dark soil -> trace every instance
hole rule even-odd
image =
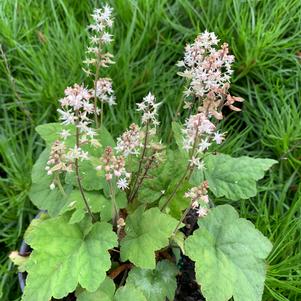
[[[200,292],[199,287],[195,280],[194,264],[188,257],[184,256],[183,255],[182,262],[182,267],[180,270],[181,272],[179,276],[177,276],[177,288],[175,297],[174,301],[201,301],[205,300],[201,293]]]
[[[174,301],[205,301],[205,300],[201,293],[198,285],[195,279],[194,262],[187,257],[182,254],[182,258],[179,263],[180,273],[177,277],[177,288]],[[188,214],[184,222],[186,226],[180,230],[187,236],[193,233],[194,230],[198,228],[197,221],[198,217],[195,210],[191,210]]]

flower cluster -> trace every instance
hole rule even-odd
[[[233,102],[230,104],[229,98],[227,99],[231,76],[233,72],[231,65],[234,61],[234,56],[229,54],[228,44],[225,43],[221,45],[220,49],[216,49],[219,41],[215,34],[216,33],[206,31],[197,37],[193,43],[186,46],[183,60],[178,62],[177,66],[185,68],[184,72],[179,72],[178,74],[188,79],[190,84],[184,93],[186,97],[194,96],[201,102],[199,104],[203,111],[214,116],[218,120],[222,119],[221,109],[224,105],[228,105],[233,110],[240,110],[233,106]],[[185,107],[188,108],[192,107],[194,101],[188,100],[186,103]],[[231,101],[242,101],[242,98],[233,98],[232,96]],[[226,98],[228,102],[224,103]]]
[[[104,46],[112,42],[112,35],[107,32],[107,29],[112,27],[113,23],[112,16],[112,8],[106,4],[103,8],[99,9],[95,9],[92,15],[93,23],[87,28],[91,30],[90,41],[90,45],[87,50],[87,57],[84,62],[88,67],[88,68],[84,70],[86,74],[91,75],[92,72],[89,65],[94,65],[97,70],[101,67],[107,67],[114,62],[112,60],[113,54],[104,51]]]
[[[215,132],[216,127],[206,116],[203,112],[196,114],[191,116],[186,120],[184,130],[183,128],[184,139],[183,148],[187,151],[193,150],[193,155],[202,153],[208,149],[211,144],[211,140],[215,141],[217,144],[221,144],[224,138],[223,134],[218,133],[220,132]]]
[[[191,207],[196,210],[199,217],[202,217],[208,214],[208,208],[204,206],[209,205],[208,190],[208,182],[204,181],[200,186],[191,188],[188,192],[185,193],[185,197],[190,199],[191,201]]]
[[[112,80],[109,78],[99,78],[95,83],[95,88],[93,92],[93,96],[96,96],[102,103],[106,103],[111,106],[116,104],[115,99],[114,92],[112,86]]]
[[[62,121],[62,125],[75,125],[79,129],[81,136],[81,143],[90,142],[94,146],[98,146],[97,142],[94,138],[96,135],[96,131],[90,127],[91,121],[88,115],[95,113],[99,113],[98,109],[95,109],[94,105],[90,101],[92,96],[90,92],[85,88],[80,85],[76,84],[72,87],[65,88],[65,97],[59,100],[60,104],[61,102],[62,109],[58,109],[60,116],[60,120]],[[65,139],[70,135],[70,131],[64,129],[61,133],[61,137]]]
[[[149,92],[147,96],[144,97],[142,102],[137,104],[137,111],[142,112],[142,124],[150,124],[156,127],[160,124],[157,118],[158,114],[158,108],[160,105],[160,103],[157,103],[156,100],[155,96],[153,95]]]
[[[88,143],[95,148],[100,146],[99,142],[95,139],[96,131],[90,127],[91,121],[88,115],[94,113],[95,109],[90,100],[92,96],[90,92],[81,85],[76,84],[72,87],[65,88],[65,97],[59,100],[61,107],[58,111],[60,115],[61,125],[70,127],[68,129],[64,129],[59,133],[62,140],[58,140],[53,143],[46,169],[48,175],[52,175],[54,173],[69,172],[73,171],[75,160],[88,160],[89,158],[88,152],[84,151],[81,146]],[[74,136],[74,147],[67,147],[65,142],[70,136]],[[51,189],[54,189],[54,183],[51,184]],[[73,126],[74,126],[73,131],[73,135],[71,132]]]
[[[125,168],[125,160],[124,156],[115,156],[114,152],[112,147],[108,146],[104,151],[104,153],[101,159],[100,158],[101,164],[96,167],[97,170],[104,170],[105,172],[105,177],[107,181],[111,181],[114,175],[118,180],[117,183],[118,188],[122,189],[123,190],[128,188],[128,183],[127,179],[130,177],[130,173],[127,172]]]
[[[122,136],[117,138],[117,145],[115,148],[116,152],[121,154],[125,157],[127,157],[130,155],[139,155],[140,149],[143,145],[142,142],[143,134],[139,127],[139,126],[134,123],[130,125],[129,130],[125,131],[122,135]]]
[[[50,152],[49,158],[47,162],[46,169],[48,175],[52,175],[55,171],[59,173],[63,171],[67,171],[68,172],[72,171],[72,162],[67,162],[66,157],[66,147],[64,142],[59,141],[55,141],[52,146]]]
[[[72,148],[67,149],[65,143],[62,141],[57,140],[53,144],[51,148],[49,158],[46,165],[45,169],[50,177],[53,174],[57,175],[63,172],[67,172],[69,173],[73,171],[74,164],[74,160],[88,160],[88,153],[84,151],[76,146]],[[53,190],[55,187],[55,182],[53,181],[50,185],[50,189]]]
[[[86,128],[90,122],[87,115],[95,112],[93,104],[89,101],[92,96],[87,89],[80,85],[76,84],[72,87],[65,88],[65,97],[59,100],[61,105],[62,109],[57,109],[60,115],[60,119],[63,125],[75,124],[79,127]]]
[[[75,146],[72,148],[67,149],[65,143],[61,141],[57,140],[52,145],[49,158],[47,162],[46,170],[48,175],[52,175],[55,172],[59,173],[64,172],[73,172],[73,164],[76,159],[81,161],[90,159],[89,158],[88,152],[84,151],[79,147]]]

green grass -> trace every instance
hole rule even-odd
[[[181,58],[185,43],[193,40],[197,33],[206,29],[216,32],[222,41],[227,40],[236,59],[232,93],[245,98],[243,113],[230,114],[221,126],[228,131],[228,140],[220,149],[235,156],[245,155],[274,158],[280,161],[260,184],[258,196],[249,200],[234,203],[242,215],[252,220],[260,230],[270,238],[275,247],[269,258],[266,286],[263,301],[284,300],[294,301],[301,300],[301,223],[300,219],[301,191],[300,179],[301,157],[301,110],[300,99],[301,59],[297,57],[301,49],[301,2],[297,0],[268,0],[264,1],[242,0],[182,0],[172,1],[162,0],[110,1],[115,9],[114,43],[113,47],[116,63],[110,70],[119,103],[112,111],[106,113],[106,125],[116,136],[127,125],[138,117],[134,109],[136,103],[150,90],[163,102],[160,114],[164,138],[168,138],[170,124],[181,98],[183,81],[176,74],[175,62]],[[30,185],[31,166],[43,148],[43,143],[34,130],[35,125],[56,120],[57,101],[62,95],[65,87],[84,79],[81,69],[87,40],[85,28],[89,21],[89,15],[93,8],[100,5],[100,1],[62,0],[1,0],[0,5],[0,42],[2,46],[0,56],[0,152],[1,156],[0,167],[0,300],[18,300],[20,293],[17,286],[16,269],[8,262],[7,253],[18,248],[25,229],[36,210],[30,203],[27,196]]]

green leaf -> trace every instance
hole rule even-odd
[[[180,123],[173,121],[172,124],[172,129],[173,135],[177,145],[181,151],[182,149],[183,151],[183,140],[184,142],[182,131],[182,127]]]
[[[120,190],[120,189],[117,188],[116,194],[115,199],[116,197],[116,203],[119,209],[124,208],[127,206],[127,197],[125,192]]]
[[[127,285],[132,285],[141,291],[142,291],[147,301],[165,301],[167,297],[170,301],[174,300],[174,297],[177,284],[176,279],[176,275],[178,274],[178,270],[174,264],[166,260],[158,262],[155,270],[149,269],[143,269],[135,267],[129,273],[127,280]]]
[[[115,147],[116,145],[114,140],[112,136],[104,126],[103,126],[98,129],[97,128],[98,138],[103,148],[107,147],[108,146]]]
[[[77,295],[77,301],[112,301],[114,296],[115,289],[115,285],[113,280],[108,277],[106,277],[99,287],[95,292],[91,292],[85,291]]]
[[[138,290],[139,289],[132,286],[126,285],[126,286],[119,288],[116,292],[114,299],[114,301],[148,301],[150,300],[146,299],[142,292]]]
[[[111,201],[107,199],[104,195],[99,192],[91,191],[84,191],[85,196],[92,212],[95,213],[100,213],[102,221],[109,221],[112,217],[112,205]],[[74,210],[70,219],[69,223],[76,223],[82,220],[85,216],[87,210],[79,190],[75,189],[69,194],[68,201],[59,214],[72,210]]]
[[[184,210],[190,205],[190,200],[184,196],[187,191],[191,188],[191,186],[188,182],[184,182],[181,186],[177,191],[172,199],[166,209],[166,212],[173,217],[177,219],[180,219]],[[169,197],[173,192],[175,190],[179,180],[176,180],[171,184],[167,191],[161,199],[159,204],[161,208],[166,201],[167,201]]]
[[[106,128],[102,126],[101,128],[95,129],[95,130],[97,134],[94,138],[100,143],[100,147],[94,147],[89,144],[83,145],[82,148],[83,150],[88,152],[91,157],[93,157],[92,162],[93,164],[94,158],[97,160],[97,164],[95,166],[99,165],[99,159],[102,155],[104,150],[107,146],[115,147],[115,143],[113,138]]]
[[[53,180],[53,176],[49,176],[45,170],[46,164],[48,160],[49,156],[49,149],[45,149],[40,156],[36,162],[33,167],[32,174],[32,184],[31,188],[29,192],[29,196],[34,205],[43,210],[47,210],[50,216],[54,216],[58,215],[67,202],[68,195],[72,188],[64,185],[65,195],[57,187],[51,191],[50,186]]]
[[[152,208],[144,212],[143,211],[143,207],[139,207],[133,214],[127,217],[125,230],[126,234],[125,238],[121,242],[121,260],[124,261],[129,260],[137,266],[143,268],[148,268],[152,269],[156,267],[155,258],[155,251],[159,250],[167,246],[169,242],[168,240],[176,226],[178,221],[171,217],[163,213],[157,208]]]
[[[179,151],[168,150],[166,156],[166,161],[157,168],[152,169],[149,175],[149,179],[145,180],[141,188],[139,189],[138,198],[141,203],[151,203],[159,199],[173,182],[180,178],[185,170],[187,164],[185,158],[181,155]]]
[[[86,190],[89,191],[95,190],[99,190],[103,189],[104,185],[104,181],[102,177],[97,176],[97,171],[95,167],[90,160],[84,160],[86,161],[79,162],[79,172],[81,180],[82,187]],[[67,173],[66,175],[65,182],[72,185],[77,187],[78,185],[75,171],[71,173]]]
[[[180,248],[181,252],[185,255],[184,242],[186,237],[185,236],[183,232],[177,231],[175,235],[172,237],[172,241]]]
[[[199,171],[197,168],[194,168],[194,169],[189,180],[189,183],[193,186],[199,186],[200,184],[204,182],[204,170],[200,169]]]
[[[33,221],[25,236],[25,240],[33,249],[26,267],[28,274],[25,290],[22,299],[24,301],[48,301],[52,297],[59,299],[74,291],[79,284],[88,291],[95,291],[106,276],[106,272],[111,266],[110,255],[108,250],[117,246],[117,236],[112,230],[112,226],[104,222],[98,222],[92,225],[86,221],[80,224],[69,224],[66,216],[49,219],[44,221]]]
[[[270,241],[266,238],[256,229],[252,223],[245,219],[240,218],[234,208],[228,205],[222,205],[211,210],[207,216],[198,221],[199,228],[185,242],[186,255],[195,261],[196,279],[201,286],[201,290],[207,301],[224,301],[228,300],[233,296],[235,301],[260,301],[262,296],[266,271],[265,260],[272,248]]]
[[[75,140],[75,133],[76,129],[74,125],[68,125],[66,126],[59,123],[50,123],[46,124],[43,124],[36,127],[36,130],[46,143],[47,145],[51,145],[57,140],[63,140],[60,136],[60,132],[63,130],[69,130],[71,135],[65,141],[66,145],[71,146],[75,145],[76,141]]]
[[[244,156],[237,158],[232,158],[231,156],[223,154],[217,155],[210,155],[205,158],[205,176],[208,181],[209,187],[216,197],[225,197],[232,200],[246,199],[254,196],[257,194],[256,181],[264,177],[264,172],[269,169],[272,165],[277,163],[277,161],[270,159],[256,159]]]
[[[95,292],[91,292],[85,291],[77,295],[77,301],[148,301],[140,290],[130,285],[128,285],[121,287],[115,292],[115,286],[114,281],[107,277],[105,280]]]
[[[184,156],[186,160],[188,160],[189,156],[187,151],[184,150],[183,145],[184,140],[183,137],[182,128],[183,128],[181,124],[178,122],[173,121],[172,124],[172,130],[174,138],[179,150],[183,156]]]

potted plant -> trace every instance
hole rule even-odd
[[[265,260],[272,248],[271,243],[247,220],[239,217],[237,211],[225,201],[246,199],[256,195],[256,183],[276,161],[272,160],[246,157],[234,157],[216,152],[216,146],[222,143],[226,135],[218,131],[218,122],[224,118],[222,112],[225,107],[233,111],[241,111],[236,104],[243,101],[241,97],[232,96],[229,92],[234,57],[230,55],[227,43],[221,45],[215,34],[207,31],[197,36],[194,42],[186,46],[183,60],[178,61],[179,75],[187,78],[182,116],[187,121],[183,124],[175,120],[172,124],[171,142],[163,144],[157,130],[159,126],[158,111],[161,104],[151,92],[136,106],[142,117],[139,124],[133,123],[116,141],[103,125],[104,107],[116,104],[111,79],[103,76],[105,68],[113,63],[113,56],[105,50],[113,36],[107,31],[113,26],[112,9],[106,5],[92,14],[94,23],[89,26],[91,33],[84,72],[93,79],[93,88],[76,84],[65,89],[65,96],[59,100],[60,123],[42,124],[36,129],[46,143],[46,147],[33,167],[30,197],[34,205],[45,212],[32,221],[25,234],[25,241],[30,247],[30,256],[12,256],[22,272],[26,272],[26,283],[22,301],[47,301],[51,299],[87,301],[92,300],[126,300],[145,301],[186,300],[194,294],[196,300],[201,300],[201,293],[207,301],[228,300],[232,298],[237,301],[260,301],[263,292],[266,268]],[[217,198],[222,205],[213,204]]]

